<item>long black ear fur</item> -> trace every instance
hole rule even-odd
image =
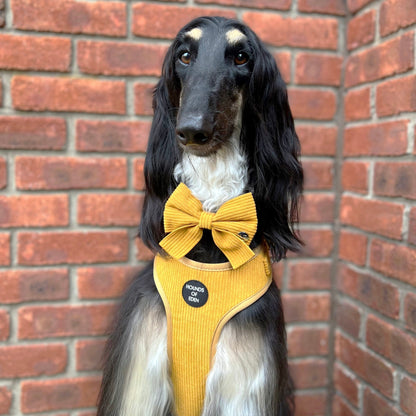
[[[250,169],[250,187],[254,195],[258,211],[259,225],[259,232],[263,234],[270,248],[274,259],[279,260],[285,256],[287,250],[295,251],[299,249],[301,241],[294,228],[298,220],[298,204],[303,184],[303,169],[298,159],[300,152],[300,144],[295,131],[293,118],[289,105],[286,87],[272,55],[268,52],[254,33],[248,29],[247,35],[254,46],[253,50],[255,54],[253,70],[249,85],[243,117],[243,142],[246,148]]]
[[[146,191],[139,234],[144,243],[150,248],[156,251],[160,251],[159,241],[164,237],[163,222],[163,214],[164,204],[177,185],[173,177],[173,171],[180,158],[180,151],[177,145],[175,135],[175,123],[180,91],[180,87],[174,73],[173,67],[174,53],[176,46],[175,41],[168,51],[162,69],[162,75],[154,91],[153,102],[154,114],[144,168]]]

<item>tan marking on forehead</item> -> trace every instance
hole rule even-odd
[[[185,36],[187,36],[197,41],[199,41],[202,36],[203,32],[200,28],[197,27],[185,33]]]
[[[246,39],[246,37],[239,29],[235,28],[226,32],[226,37],[229,44],[236,44],[236,43],[245,39]]]

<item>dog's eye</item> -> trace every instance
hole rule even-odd
[[[180,59],[183,64],[188,65],[191,63],[191,56],[190,52],[186,51],[180,55]]]
[[[237,65],[243,65],[247,62],[249,58],[247,54],[243,52],[240,52],[236,54],[234,58],[234,63]]]

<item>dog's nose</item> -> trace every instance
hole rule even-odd
[[[177,130],[178,140],[179,138],[180,143],[184,145],[193,144],[201,145],[206,144],[209,140],[209,136],[207,132],[201,131],[197,129],[189,128],[183,128]]]
[[[178,138],[179,142],[184,145],[201,145],[205,144],[209,142],[212,136],[212,130],[206,122],[199,116],[194,117],[188,117],[184,120],[179,120],[177,126],[176,131]]]

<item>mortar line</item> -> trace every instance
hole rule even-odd
[[[343,149],[345,124],[344,105],[345,79],[345,65],[348,55],[346,33],[351,14],[345,1],[345,5],[346,15],[339,18],[339,46],[338,51],[343,61],[341,73],[340,85],[337,90],[338,108],[334,120],[338,128],[336,147],[336,151],[334,159],[334,220],[333,224],[334,242],[333,250],[331,258],[331,270],[330,275],[331,279],[330,300],[331,298],[330,307],[329,334],[328,341],[328,382],[327,391],[328,395],[327,402],[327,416],[331,416],[333,402],[336,390],[334,384],[334,369],[336,360],[335,351],[335,334],[337,326],[335,317],[338,297],[337,290],[337,279],[341,225],[340,224],[340,210],[342,194],[342,179]]]

